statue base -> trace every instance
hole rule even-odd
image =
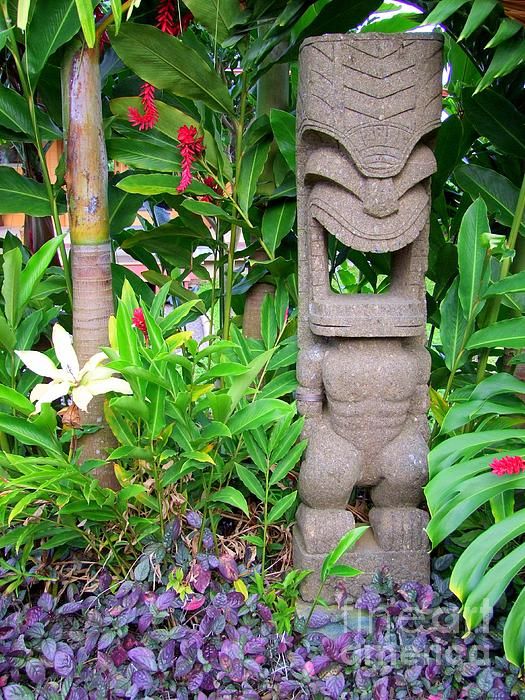
[[[339,563],[349,565],[361,570],[364,574],[351,578],[330,577],[325,584],[322,595],[323,599],[330,604],[335,602],[334,593],[337,582],[343,582],[349,594],[356,597],[360,595],[362,586],[370,584],[376,571],[386,568],[395,582],[415,581],[421,583],[430,583],[430,557],[427,551],[415,551],[399,550],[385,551],[378,546],[372,530],[368,530],[357,543],[355,547],[340,559]],[[301,596],[303,601],[310,602],[314,600],[320,585],[320,573],[323,562],[328,553],[308,553],[300,528],[296,524],[293,534],[294,569],[313,571],[301,585]]]

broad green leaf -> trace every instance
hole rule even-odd
[[[27,29],[26,52],[25,58],[30,76],[34,78],[39,75],[53,53],[77,34],[80,26],[75,0],[37,0],[35,10]]]
[[[163,319],[159,319],[158,323],[164,335],[170,332],[184,324],[190,313],[197,309],[200,312],[204,313],[204,308],[202,300],[198,299],[193,299],[178,306],[165,317]]]
[[[243,155],[240,171],[237,175],[237,187],[238,203],[243,211],[247,212],[251,205],[255,194],[257,183],[263,171],[268,155],[270,146],[270,142],[266,141],[259,141]]]
[[[0,214],[13,213],[23,213],[35,216],[46,216],[51,215],[51,207],[49,202],[44,184],[25,177],[16,172],[13,168],[5,166],[0,166]]]
[[[477,331],[471,336],[467,344],[467,348],[471,349],[484,347],[493,348],[500,347],[518,349],[525,347],[525,318],[517,318],[500,321],[490,326]]]
[[[458,241],[459,282],[458,293],[464,314],[467,319],[476,314],[476,308],[482,293],[482,280],[484,268],[487,257],[487,245],[484,241],[490,231],[486,206],[482,198],[478,198],[468,209],[462,219]]]
[[[242,364],[233,362],[225,362],[216,364],[199,376],[199,382],[209,381],[210,379],[225,378],[242,375],[248,371],[248,367]]]
[[[208,499],[211,502],[217,502],[226,504],[235,507],[242,511],[245,515],[249,517],[249,512],[248,505],[244,496],[238,489],[230,486],[227,486],[212,494]]]
[[[270,204],[265,210],[262,222],[262,233],[263,241],[267,249],[273,257],[277,248],[282,240],[292,229],[295,221],[296,211],[296,206],[294,202],[285,201],[277,204]]]
[[[494,214],[496,220],[505,226],[511,227],[518,200],[519,190],[513,183],[504,176],[492,169],[472,164],[461,164],[454,172],[455,178],[459,186],[468,192],[472,199],[482,195],[489,212]],[[525,235],[525,221],[521,225],[521,232]]]
[[[278,146],[281,153],[292,172],[295,172],[296,164],[296,120],[294,115],[282,110],[272,109],[270,113],[270,122],[273,133]]]
[[[493,81],[508,74],[522,64],[525,59],[525,43],[519,36],[498,46],[491,62],[483,77],[477,87],[475,93],[478,93],[491,85]]]
[[[106,421],[117,440],[122,445],[134,447],[136,444],[136,437],[124,417],[106,402],[104,405],[104,416]]]
[[[268,514],[267,519],[267,524],[272,524],[278,521],[291,509],[295,502],[297,497],[297,493],[298,492],[294,491],[289,494],[278,501],[271,509]]]
[[[261,310],[261,335],[266,349],[270,349],[274,347],[276,342],[278,329],[274,305],[273,295],[268,293],[264,298]]]
[[[525,662],[524,654],[525,646],[525,588],[523,588],[510,610],[506,620],[503,632],[503,643],[506,658],[518,667],[522,668]]]
[[[34,412],[34,406],[25,396],[14,389],[6,386],[0,385],[0,404],[8,406],[27,416]]]
[[[482,622],[484,613],[493,607],[501,597],[510,583],[523,567],[525,560],[525,543],[514,548],[488,571],[467,599],[463,607],[463,616],[470,630]]]
[[[11,353],[16,347],[16,338],[14,333],[7,322],[3,314],[0,313],[0,343],[7,351]]]
[[[168,90],[174,94],[190,99],[201,100],[214,111],[232,113],[234,108],[226,85],[214,70],[212,65],[206,61],[194,50],[183,44],[182,40],[167,35],[151,26],[128,23],[122,26],[118,34],[111,33],[112,46],[123,61],[130,68],[142,79],[159,88]]]
[[[275,425],[270,438],[269,447],[271,451],[271,459],[274,464],[285,458],[293,447],[300,436],[304,427],[304,417],[300,417],[292,422],[293,417],[290,413]]]
[[[518,539],[525,531],[525,511],[521,510],[513,514],[507,519],[491,526],[479,535],[462,553],[455,565],[450,580],[450,589],[463,603],[478,584],[494,556],[514,539]]]
[[[121,162],[132,167],[163,172],[172,172],[180,169],[180,154],[174,149],[170,149],[160,145],[150,143],[145,139],[141,137],[127,137],[125,138],[113,138],[106,141],[108,154],[108,158]]]
[[[433,10],[423,22],[424,25],[431,24],[439,24],[443,22],[447,19],[467,2],[469,0],[440,0]]]
[[[37,251],[32,255],[21,274],[18,302],[19,307],[22,308],[33,298],[35,290],[41,280],[54,257],[60,245],[64,238],[64,235],[54,238],[48,241]]]
[[[354,577],[360,575],[364,573],[363,571],[355,568],[348,565],[341,564],[337,564],[332,566],[330,570],[329,576],[340,577],[347,577],[345,578]]]
[[[519,110],[507,99],[502,95],[494,90],[486,90],[478,94],[470,95],[467,91],[463,94],[462,102],[466,117],[480,134],[490,139],[493,145],[502,152],[521,158],[525,158],[525,139],[524,135],[525,119]]]
[[[497,5],[498,0],[474,0],[474,1],[466,22],[459,37],[458,41],[468,38],[483,22]]]
[[[76,4],[77,10],[85,40],[89,48],[93,48],[95,44],[95,23],[92,0],[76,0]]]
[[[295,370],[292,370],[279,374],[271,379],[263,388],[260,393],[260,398],[280,398],[295,391],[298,383]]]
[[[277,399],[259,399],[236,412],[230,419],[228,425],[231,431],[232,435],[248,430],[252,430],[260,426],[269,424],[280,418],[291,410],[290,405]]]
[[[117,183],[116,187],[128,193],[141,194],[145,196],[151,196],[165,193],[177,195],[177,188],[180,183],[180,177],[166,174],[156,173],[154,174],[131,175],[124,178]]]
[[[522,271],[498,281],[487,288],[484,295],[486,297],[516,293],[525,293],[525,271]]]
[[[476,433],[469,433],[449,438],[432,449],[428,455],[429,472],[431,477],[454,464],[459,460],[465,460],[488,447],[494,447],[498,444],[505,441],[525,441],[525,430],[507,429],[491,430]]]
[[[499,372],[488,377],[478,384],[475,388],[470,397],[471,400],[485,400],[499,394],[514,394],[525,393],[525,382],[505,372]]]
[[[34,132],[28,105],[24,98],[13,90],[0,85],[0,125],[5,127],[13,131],[27,135],[34,142]],[[40,134],[43,140],[56,140],[61,138],[61,132],[53,123],[49,116],[44,112],[37,108],[36,113]]]
[[[201,216],[224,218],[228,219],[229,215],[222,209],[213,203],[187,198],[183,201],[182,205],[185,209]]]
[[[41,448],[44,452],[54,456],[62,456],[62,450],[57,440],[46,431],[34,425],[25,418],[21,418],[5,415],[0,415],[0,430],[14,437],[25,445],[33,445]]]
[[[451,371],[465,362],[466,357],[461,355],[467,327],[467,322],[463,313],[458,294],[459,280],[457,277],[450,287],[440,307],[441,313],[441,321],[440,330],[446,366]]]
[[[239,0],[188,0],[185,4],[192,13],[196,22],[202,25],[209,33],[212,40],[221,44],[230,36],[232,27],[241,22],[243,19]]]
[[[336,546],[327,556],[323,562],[321,570],[321,581],[324,583],[331,574],[332,567],[337,564],[341,557],[351,549],[365,533],[370,528],[367,526],[358,526],[360,527],[355,527],[344,535]]]
[[[129,193],[117,188],[114,184],[111,184],[108,189],[109,225],[110,227],[110,234],[118,234],[124,229],[130,227],[133,223],[136,217],[136,213],[140,208],[144,199],[141,195]]]
[[[496,402],[485,399],[481,400],[470,400],[464,403],[458,403],[452,406],[447,413],[441,427],[440,433],[446,434],[454,431],[470,422],[488,414],[503,415],[512,415],[525,413],[525,406],[522,401],[516,398],[505,403],[501,401]],[[525,393],[525,382],[520,389]]]
[[[4,278],[2,286],[2,294],[5,306],[4,310],[6,318],[13,329],[18,325],[20,311],[19,302],[22,259],[22,255],[19,248],[14,248],[3,254],[3,272]]]
[[[235,468],[239,478],[246,488],[262,502],[265,502],[265,491],[263,486],[255,474],[246,467],[240,464],[236,463]]]

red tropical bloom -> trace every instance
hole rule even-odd
[[[146,342],[149,340],[147,328],[144,313],[141,307],[134,309],[132,319],[132,326],[140,330],[143,334]]]
[[[141,90],[141,98],[143,110],[142,114],[138,109],[130,107],[128,110],[128,118],[131,124],[139,128],[139,130],[148,130],[153,128],[156,124],[158,120],[158,111],[155,102],[155,87],[147,83],[143,83]]]
[[[219,197],[222,196],[223,192],[222,188],[218,184],[212,176],[208,176],[203,179],[203,183],[214,191]],[[199,200],[207,202],[212,203],[214,198],[212,195],[205,194],[199,197]]]
[[[184,125],[178,130],[178,148],[182,157],[181,179],[176,191],[180,193],[184,192],[190,184],[192,180],[191,168],[193,163],[205,150],[203,143],[203,136],[197,136],[197,127]]]
[[[155,87],[145,82],[140,91],[143,113],[135,108],[128,108],[128,116],[129,122],[141,130],[148,130],[154,128],[159,118],[158,110],[155,104]],[[176,0],[160,0],[158,6],[156,18],[156,26],[163,32],[173,36],[177,36],[185,30],[193,19],[192,13],[186,13],[179,19]]]
[[[518,474],[522,471],[525,471],[525,460],[519,456],[506,456],[504,457],[493,460],[490,465],[493,473],[499,476],[510,474]]]

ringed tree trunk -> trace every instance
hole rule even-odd
[[[66,171],[71,247],[71,264],[73,288],[73,336],[75,349],[81,366],[103,346],[108,345],[108,320],[114,309],[111,274],[111,255],[107,190],[107,157],[103,131],[100,76],[98,47],[91,49],[81,46],[66,61],[64,73],[64,100],[67,111]],[[99,425],[101,429],[81,439],[82,459],[106,459],[114,444],[113,436],[104,419],[104,396],[93,398],[87,412],[81,412],[81,423]],[[119,485],[112,465],[108,464],[93,471],[93,474],[103,486],[118,489]]]

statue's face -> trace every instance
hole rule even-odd
[[[334,144],[321,144],[313,152],[306,164],[305,182],[310,186],[309,205],[310,214],[328,231],[349,247],[366,252],[386,252],[400,249],[412,242],[420,233],[428,217],[429,196],[426,181],[435,169],[435,159],[430,149],[420,143],[409,156],[405,167],[395,176],[386,178],[366,177],[343,149]]]

